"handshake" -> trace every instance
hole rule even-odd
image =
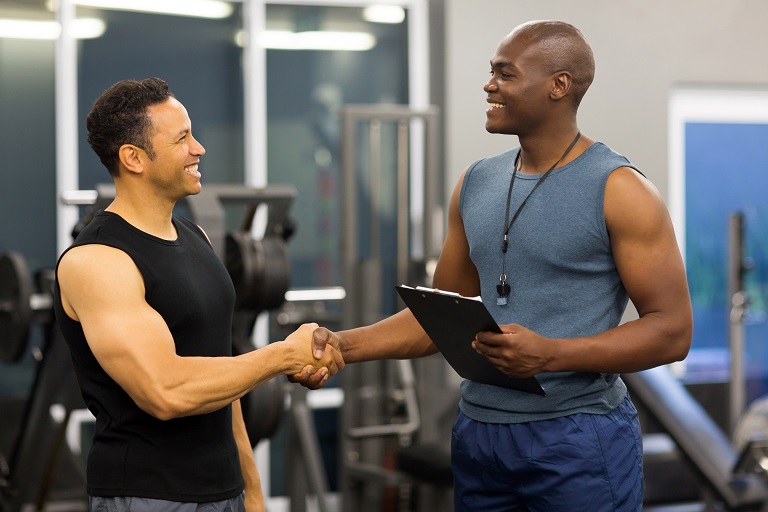
[[[282,373],[286,374],[291,382],[297,383],[310,389],[316,389],[322,387],[330,377],[346,366],[342,353],[340,336],[315,323],[308,323],[301,326],[283,341],[285,352],[285,362],[287,366]]]

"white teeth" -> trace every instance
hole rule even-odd
[[[193,165],[195,166],[189,167],[186,170],[187,173],[193,174],[198,172],[198,165]]]
[[[496,103],[489,103],[490,108],[502,108],[503,106],[502,104]]]

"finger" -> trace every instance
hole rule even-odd
[[[502,333],[509,334],[513,334],[519,332],[520,328],[520,324],[504,324],[499,326],[502,332]]]
[[[318,389],[324,386],[328,379],[328,368],[323,367],[318,370],[307,383],[306,386],[310,389]]]
[[[340,352],[331,346],[330,348],[331,362],[333,367],[329,366],[330,371],[331,369],[331,374],[333,375],[344,368],[345,364],[343,357]]]
[[[328,362],[327,367],[327,369],[330,375],[335,375],[338,371],[338,366],[335,359],[334,354],[336,352],[332,347],[328,347],[331,352],[331,356],[332,356]]]
[[[487,332],[482,332],[477,334],[476,340],[477,344],[483,345],[488,347],[497,346],[501,346],[507,342],[506,335],[502,334]]]
[[[304,382],[300,384],[309,389],[315,389],[319,388],[323,386],[327,379],[327,370],[324,368],[320,368]]]
[[[287,376],[289,381],[295,383],[303,383],[309,379],[315,372],[315,368],[311,365],[307,365],[299,372],[295,374]]]
[[[332,337],[332,333],[327,329],[323,327],[318,327],[313,331],[312,342],[312,349],[315,359],[321,359],[324,353],[326,346]]]
[[[313,376],[311,380],[311,385],[307,387],[311,389],[317,389],[323,387],[327,381],[329,377],[329,372],[327,368],[323,367],[318,370]]]

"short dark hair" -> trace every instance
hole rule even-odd
[[[526,23],[516,28],[515,32],[528,37],[538,46],[539,54],[547,73],[554,73],[560,71],[568,71],[572,77],[572,96],[575,108],[577,108],[592,82],[595,74],[595,63],[592,49],[583,34],[574,26],[565,22],[553,20],[542,20]]]
[[[88,134],[87,141],[112,176],[117,176],[119,172],[119,148],[125,144],[132,144],[145,150],[152,160],[155,156],[151,141],[153,133],[152,123],[147,112],[149,106],[163,103],[173,96],[164,80],[153,77],[142,80],[124,80],[115,84],[101,94],[94,104],[87,117],[86,124]]]

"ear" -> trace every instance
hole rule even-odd
[[[119,150],[119,160],[123,167],[129,172],[139,174],[143,172],[143,165],[144,161],[147,157],[146,153],[140,148],[131,144],[123,144]]]
[[[559,100],[566,96],[572,84],[572,75],[566,71],[561,71],[553,75],[553,82],[550,94],[550,98],[554,100]]]

